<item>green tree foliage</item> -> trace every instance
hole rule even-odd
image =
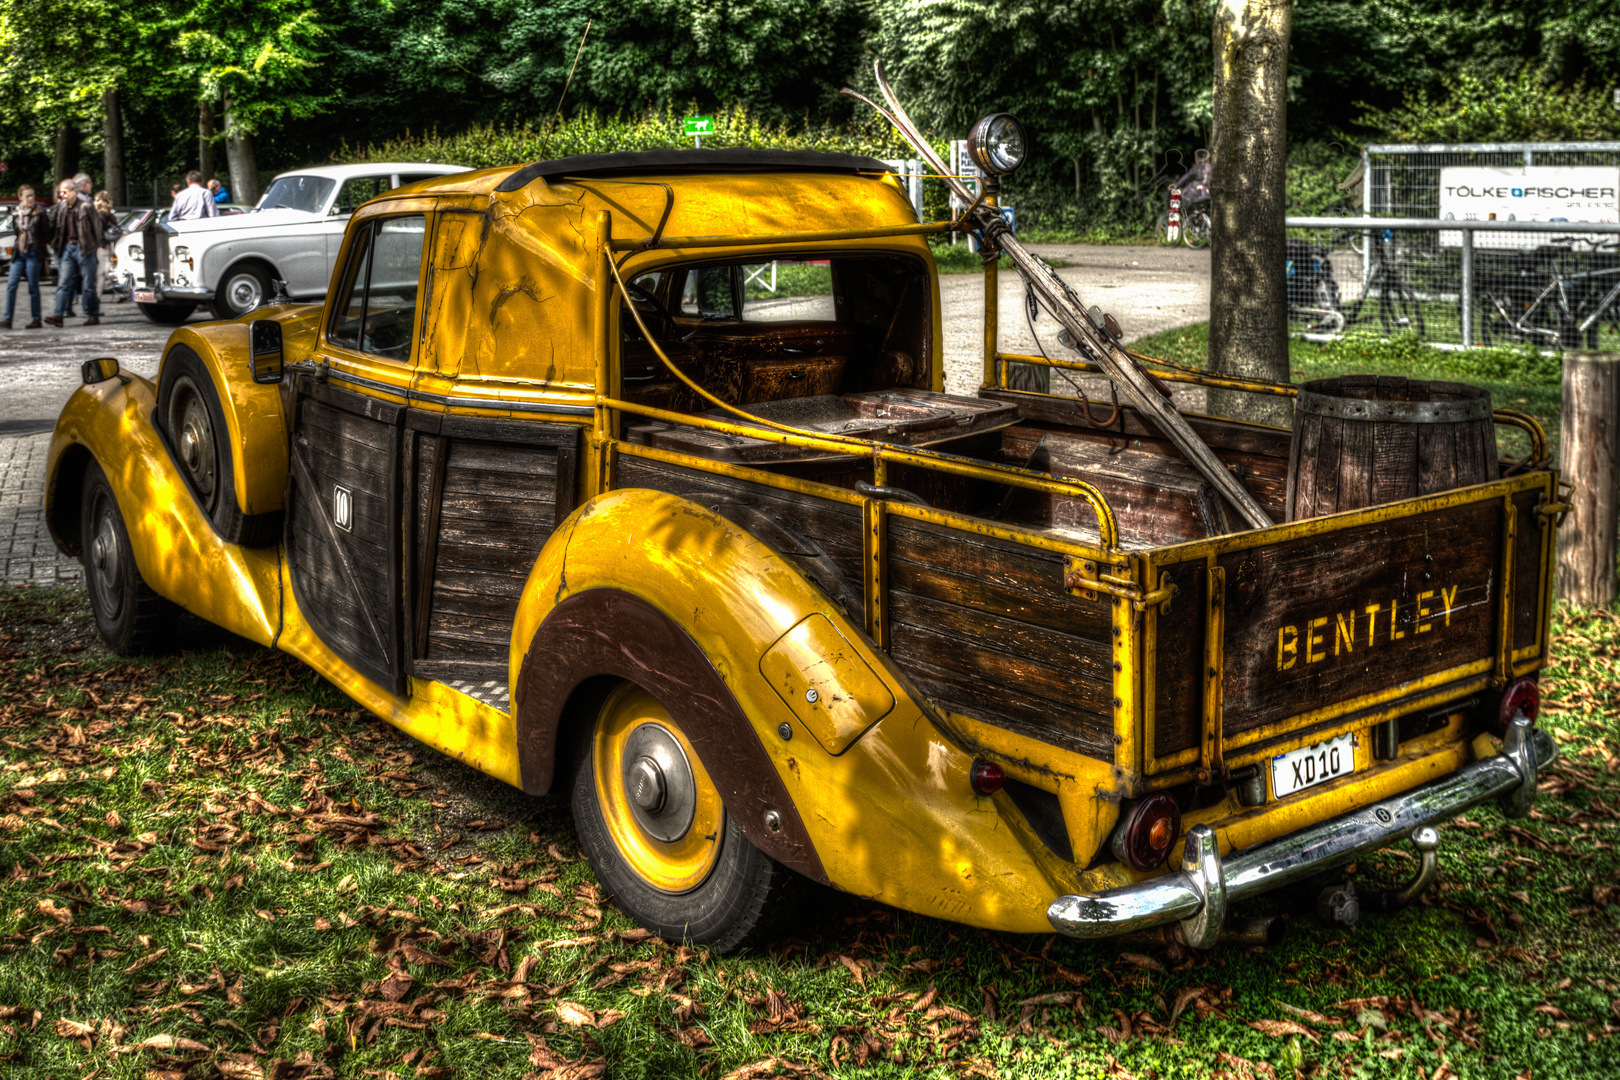
[[[1498,73],[1484,78],[1466,71],[1444,80],[1442,92],[1433,100],[1427,90],[1420,89],[1394,110],[1371,110],[1360,119],[1361,125],[1383,132],[1391,141],[1444,143],[1507,141],[1576,141],[1620,138],[1620,115],[1606,90],[1588,89],[1582,79],[1569,88],[1553,80],[1545,69],[1533,71],[1528,65],[1513,77]]]
[[[1314,138],[1353,128],[1362,116],[1377,116],[1400,105],[1407,96],[1425,91],[1432,102],[1447,96],[1446,84],[1467,75],[1477,80],[1514,79],[1528,63],[1570,87],[1584,76],[1589,86],[1613,86],[1620,77],[1620,8],[1610,0],[1475,0],[1465,5],[1448,0],[1299,0],[1295,8],[1290,69],[1297,86],[1290,103],[1290,131]],[[1392,138],[1392,132],[1378,131],[1379,138]]]
[[[1174,169],[1209,139],[1211,0],[617,0],[71,0],[0,0],[0,93],[11,107],[0,114],[0,154],[33,180],[48,166],[53,133],[64,121],[85,133],[83,163],[98,153],[101,90],[116,85],[123,105],[131,187],[148,191],[196,164],[197,98],[229,93],[267,171],[331,159],[338,146],[362,147],[433,129],[486,146],[497,131],[530,146],[554,117],[578,55],[560,118],[605,132],[616,115],[631,129],[688,111],[735,110],[779,137],[837,130],[863,110],[835,93],[844,84],[870,89],[870,61],[880,56],[933,136],[961,137],[974,118],[995,107],[1017,112],[1032,134],[1033,158],[1009,186],[1022,218],[1064,227],[1150,218],[1150,183],[1160,169]],[[1489,131],[1591,131],[1598,90],[1620,84],[1620,4],[1598,0],[1296,0],[1290,70],[1289,138],[1323,143],[1341,132],[1388,138],[1427,109],[1452,117],[1457,131],[1503,86],[1514,117]],[[1527,62],[1569,90],[1543,92],[1520,77]]]
[[[1036,147],[1031,165],[1012,179],[1006,196],[1028,216],[1062,214],[1074,220],[1141,216],[1148,185],[1166,150],[1177,147],[1188,164],[1208,133],[1212,70],[1210,46],[1212,4],[1207,0],[1084,0],[1036,4],[1023,0],[876,0],[873,51],[884,58],[899,91],[934,132],[961,138],[975,117],[997,108],[1015,112],[1024,122]]]
[[[336,88],[316,76],[332,28],[306,0],[257,0],[251,4],[233,0],[198,0],[162,27],[180,54],[170,67],[194,87],[196,97],[229,102],[235,122],[250,134],[269,122],[312,117],[326,110],[337,97]]]

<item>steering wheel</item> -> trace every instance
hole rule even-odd
[[[664,322],[664,331],[667,335],[672,333],[676,325],[675,319],[666,306],[653,294],[634,282],[626,283],[626,291],[636,299],[650,304]]]

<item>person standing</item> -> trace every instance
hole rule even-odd
[[[9,270],[4,319],[0,321],[0,328],[11,330],[18,287],[25,274],[27,279],[32,320],[24,327],[28,329],[40,328],[42,311],[40,285],[48,239],[46,211],[37,201],[33,186],[23,184],[17,190],[18,204],[11,218],[15,233],[12,261]]]
[[[202,174],[196,170],[192,170],[186,174],[187,187],[176,196],[168,221],[173,222],[218,216],[218,210],[207,189],[202,186]]]
[[[211,196],[216,205],[229,203],[230,199],[229,192],[218,178],[212,178],[206,183]]]
[[[73,177],[73,182],[82,202],[89,202],[93,201],[92,191],[93,187],[92,179],[88,173],[80,172]]]
[[[113,199],[108,191],[104,190],[95,194],[93,204],[102,224],[102,243],[97,253],[97,267],[94,288],[98,293],[105,290],[108,282],[113,260],[113,243],[121,236],[122,231],[113,212]]]
[[[59,274],[54,315],[42,320],[50,325],[61,328],[64,315],[69,313],[75,291],[82,293],[86,315],[85,326],[99,325],[99,297],[95,287],[96,255],[102,244],[102,222],[91,200],[79,200],[79,192],[73,181],[63,181],[58,190],[58,201],[49,212],[53,235],[52,247],[58,260]]]
[[[170,193],[171,205],[171,210],[174,203],[183,189],[183,185],[179,182],[176,182],[171,185]]]

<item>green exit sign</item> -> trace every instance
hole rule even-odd
[[[684,118],[683,135],[688,136],[698,136],[715,133],[714,116],[690,116]]]

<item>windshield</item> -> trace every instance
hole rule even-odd
[[[320,213],[336,182],[331,178],[303,175],[286,175],[274,180],[257,205],[258,210],[286,208],[312,213]]]

